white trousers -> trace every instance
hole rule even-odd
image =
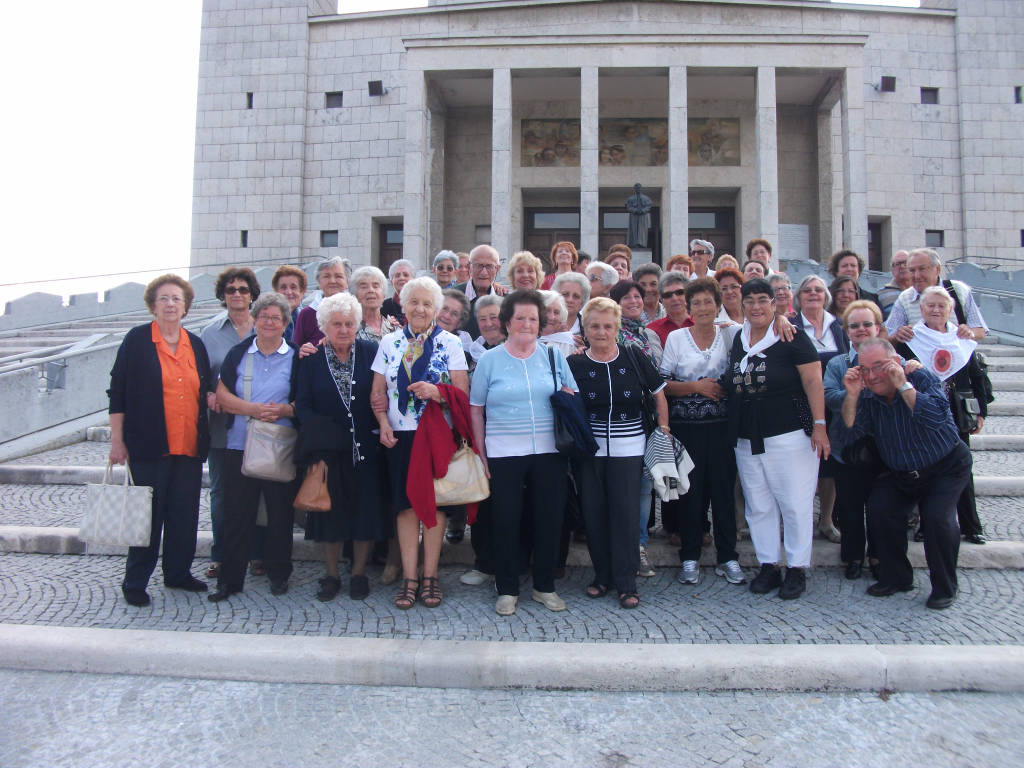
[[[810,566],[813,531],[813,501],[817,483],[819,460],[811,445],[810,438],[801,430],[764,439],[765,453],[757,455],[751,455],[750,440],[739,438],[735,449],[738,473],[743,489],[747,522],[757,558],[761,564],[770,563],[781,564],[780,518],[784,527],[785,562],[788,566],[805,568]]]

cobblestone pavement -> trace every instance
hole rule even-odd
[[[746,586],[731,586],[705,567],[700,586],[678,585],[675,569],[661,568],[653,579],[640,579],[641,607],[631,611],[619,609],[616,599],[587,599],[582,592],[592,575],[589,569],[571,567],[556,587],[568,604],[568,611],[552,614],[530,599],[530,584],[524,584],[518,614],[509,618],[498,617],[493,610],[495,595],[492,586],[468,587],[458,582],[459,568],[442,568],[441,585],[446,597],[441,608],[402,611],[392,607],[396,586],[380,587],[377,568],[371,569],[371,596],[363,602],[349,600],[346,587],[335,601],[323,604],[313,597],[323,568],[317,563],[297,563],[288,594],[272,598],[266,577],[248,579],[245,592],[213,605],[204,596],[164,589],[158,573],[150,584],[152,607],[133,609],[121,599],[119,585],[123,574],[124,558],[95,556],[0,554],[0,621],[25,624],[190,631],[414,639],[513,641],[694,643],[1013,644],[1024,643],[1024,571],[962,570],[959,574],[961,598],[953,609],[937,613],[923,607],[929,590],[926,572],[916,571],[916,591],[875,599],[864,594],[870,580],[846,581],[839,569],[815,569],[809,575],[807,592],[800,600],[786,601],[750,593]],[[198,560],[194,570],[199,573],[206,563]]]
[[[107,465],[110,449],[110,443],[103,442],[83,441],[74,444],[29,455],[7,462],[8,464],[19,465],[81,466],[103,466]]]
[[[982,434],[999,435],[1024,435],[1024,417],[1018,416],[992,416],[985,420]],[[1017,374],[1020,376],[1024,376],[1024,374]]]
[[[662,693],[653,694],[389,688],[279,684],[0,671],[0,762],[7,768],[93,767],[135,768],[144,753],[146,766],[169,768],[188,765],[335,766],[592,766],[596,767],[714,765],[726,768],[781,768],[791,766],[856,766],[887,768],[893,764],[950,766],[1015,765],[1024,747],[1024,696],[968,693],[897,694]]]

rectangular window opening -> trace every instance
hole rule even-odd
[[[320,230],[320,247],[325,248],[337,247],[339,243],[338,230]]]
[[[1024,247],[1024,229],[1020,229],[1020,244],[1023,249]]]
[[[253,109],[254,97],[254,92],[246,92],[246,109]]]
[[[920,89],[921,93],[921,104],[932,104],[936,105],[939,104],[939,89],[931,87],[923,87]]]
[[[325,109],[331,109],[342,108],[343,104],[343,92],[339,91],[334,92],[325,92]]]
[[[534,220],[533,224],[535,229],[578,229],[580,225],[580,217],[579,213],[569,212],[538,212],[534,214]]]
[[[240,230],[240,247],[244,248],[248,247],[248,230]]]
[[[628,230],[628,224],[629,214],[624,212],[606,212],[602,214],[602,228],[608,230],[615,230],[619,229],[624,230]]]
[[[1024,103],[1024,86],[1014,86],[1014,97],[1015,103],[1020,104]]]
[[[944,230],[925,230],[925,246],[931,248],[944,247]]]

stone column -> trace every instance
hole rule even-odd
[[[760,231],[752,235],[765,238],[777,249],[779,233],[777,138],[776,91],[775,67],[758,67],[756,77],[756,103],[755,132],[757,152],[756,160],[758,177],[758,218]],[[778,268],[778,254],[773,254],[773,267]],[[736,247],[738,252],[744,247],[744,243],[737,239]]]
[[[668,244],[667,252],[662,254],[663,264],[673,255],[688,253],[689,234],[688,229],[688,152],[687,131],[688,125],[687,66],[671,66],[669,70],[669,100],[668,119],[669,141],[669,188],[667,214],[663,200],[662,217],[662,227],[668,226],[667,236],[663,236],[663,242]]]
[[[599,71],[597,66],[581,67],[580,78],[581,95],[580,180],[580,248],[597,260],[599,252]]]
[[[423,71],[409,71],[406,92],[405,167],[405,184],[403,226],[403,257],[421,269],[426,268],[426,220],[425,213],[428,146],[426,78]]]
[[[491,222],[491,244],[499,253],[500,258],[507,259],[511,256],[511,145],[512,123],[511,86],[511,71],[508,67],[493,70],[492,137]]]
[[[842,84],[841,107],[841,124],[844,153],[843,158],[844,223],[843,232],[843,246],[859,253],[866,259],[868,251],[868,238],[866,198],[866,181],[867,175],[864,130],[864,74],[861,67],[844,69]]]

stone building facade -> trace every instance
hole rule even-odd
[[[1020,263],[1024,244],[1024,17],[1019,0],[924,0],[919,10],[800,0],[550,0],[434,1],[423,9],[339,15],[335,0],[204,0],[195,158],[192,265],[196,271],[231,263],[276,264],[335,254],[384,267],[400,254],[425,267],[440,248],[464,250],[489,241],[505,256],[525,246],[543,255],[556,239],[571,239],[592,255],[625,238],[625,199],[639,182],[653,203],[649,248],[655,260],[686,250],[689,239],[701,235],[736,253],[750,237],[763,236],[776,244],[776,256],[824,258],[840,247],[852,247],[884,270],[894,249],[934,244],[947,260],[967,259],[988,265]]]

